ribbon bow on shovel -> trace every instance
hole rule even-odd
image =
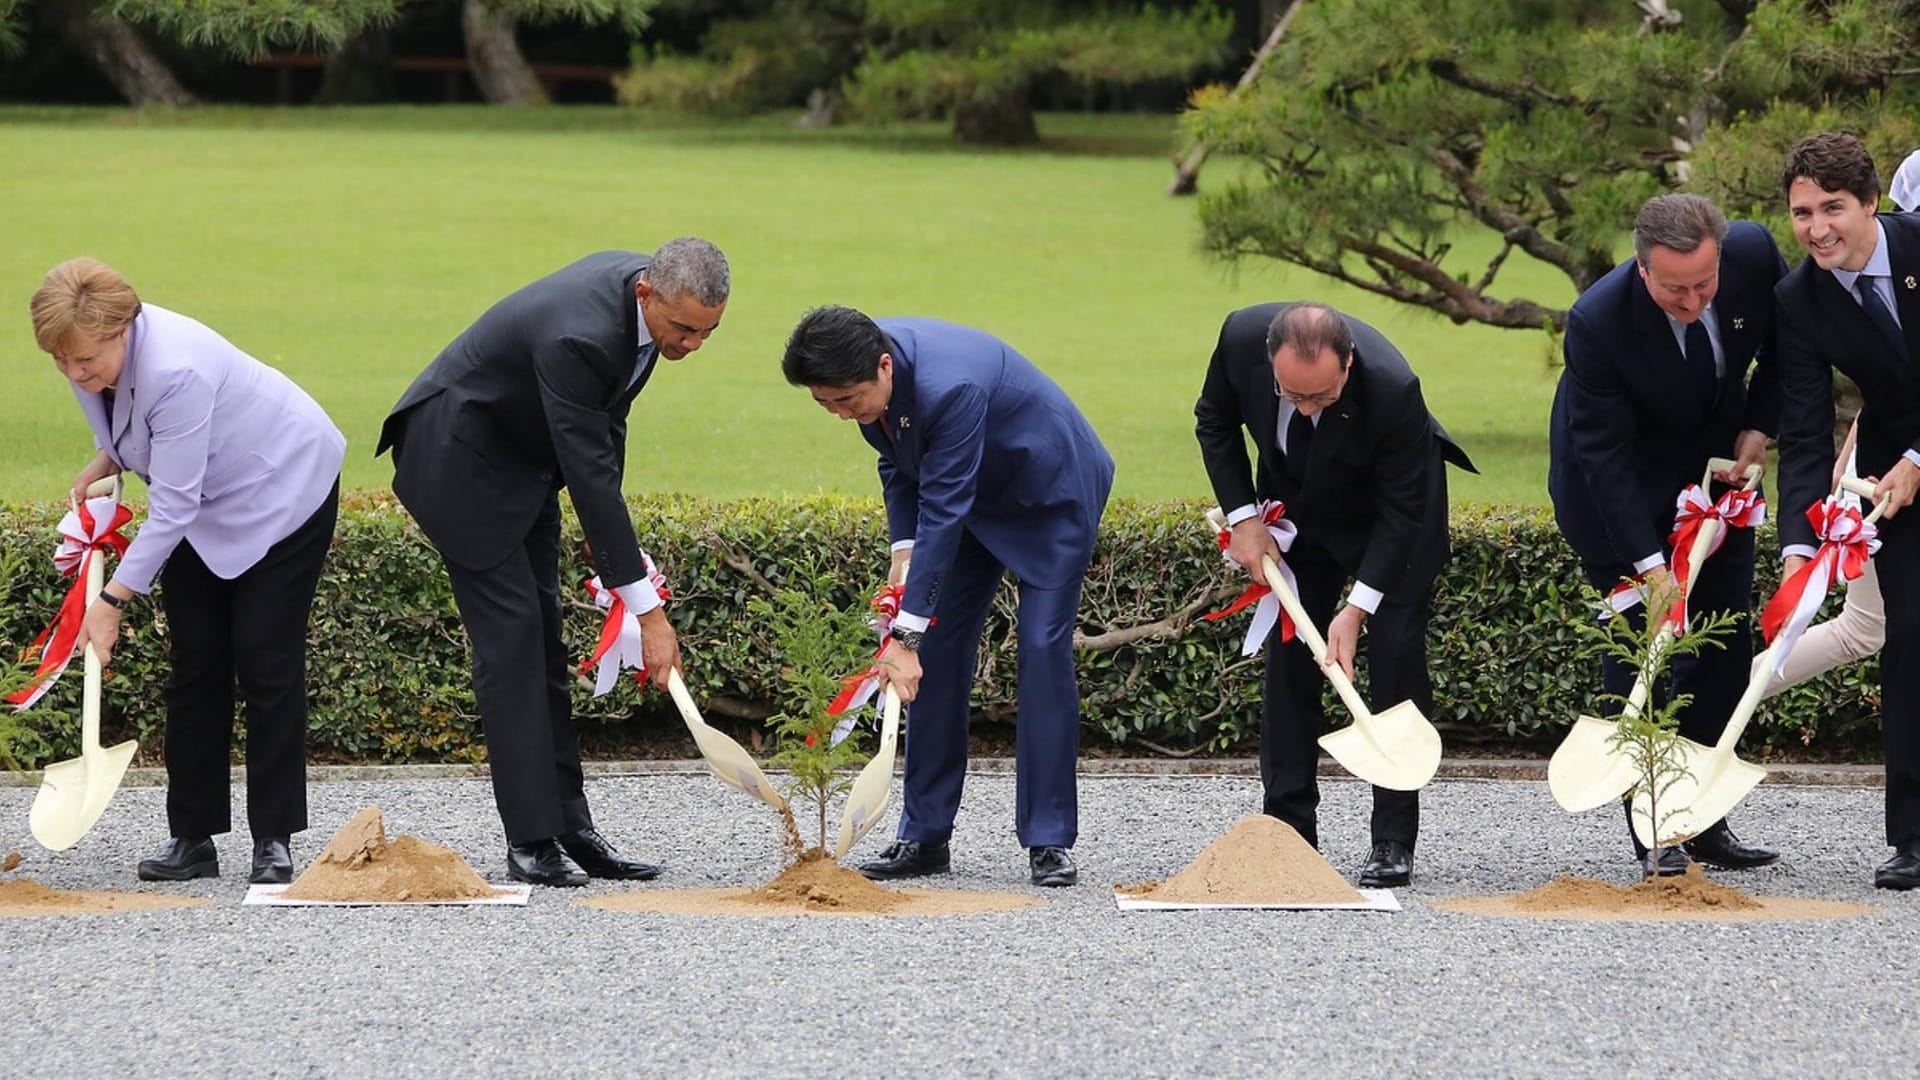
[[[86,610],[93,598],[88,595],[88,577],[98,559],[108,552],[121,557],[131,542],[119,530],[132,521],[132,512],[118,502],[117,493],[98,497],[90,495],[85,502],[74,504],[58,525],[62,538],[52,557],[61,574],[73,579],[54,618],[29,647],[29,656],[37,651],[40,657],[33,683],[5,697],[21,711],[33,705],[51,689],[75,656]]]

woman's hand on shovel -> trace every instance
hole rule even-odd
[[[121,620],[121,610],[103,600],[96,599],[88,608],[83,619],[80,647],[91,644],[102,667],[108,664],[118,637]]]

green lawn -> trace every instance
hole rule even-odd
[[[47,267],[89,253],[121,269],[148,300],[195,316],[308,388],[349,435],[348,487],[383,487],[391,470],[370,456],[380,417],[418,370],[495,298],[581,254],[608,247],[647,248],[681,233],[715,240],[732,259],[736,289],[725,323],[704,350],[654,380],[636,408],[629,451],[630,490],[688,490],[728,497],[765,492],[874,491],[871,458],[855,435],[778,376],[784,334],[807,307],[829,302],[971,323],[1004,337],[1055,377],[1083,407],[1119,462],[1118,495],[1148,497],[1206,494],[1190,412],[1221,318],[1232,308],[1273,299],[1321,298],[1379,325],[1411,358],[1435,411],[1481,465],[1483,477],[1455,477],[1458,500],[1537,503],[1544,499],[1546,416],[1554,379],[1546,335],[1458,326],[1271,263],[1230,270],[1198,254],[1194,202],[1165,197],[1171,120],[1147,117],[1043,116],[1039,151],[975,152],[954,147],[934,124],[855,132],[795,133],[776,118],[717,125],[588,108],[517,110],[449,107],[370,110],[211,110],[145,114],[114,110],[0,109],[0,181],[8,222],[0,256],[0,353],[10,371],[0,415],[0,499],[58,497],[90,448],[67,387],[33,343],[24,306]],[[1505,273],[1534,298],[1564,302],[1571,288],[1541,267],[1516,263]]]

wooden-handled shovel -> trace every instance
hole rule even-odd
[[[85,645],[80,757],[50,764],[43,770],[42,785],[30,809],[29,826],[34,839],[50,850],[63,850],[78,842],[95,824],[115,794],[138,748],[134,739],[106,748],[100,744],[100,715],[102,688],[102,664],[91,643]],[[84,595],[89,609],[104,588],[104,556],[96,551],[89,559]],[[94,482],[87,491],[88,499],[109,495],[118,503],[120,483],[118,476]]]
[[[1377,714],[1370,710],[1339,665],[1328,663],[1326,643],[1271,558],[1263,556],[1262,571],[1268,585],[1293,622],[1297,632],[1351,714],[1352,725],[1320,737],[1319,744],[1350,773],[1377,786],[1395,790],[1412,791],[1421,788],[1434,777],[1441,757],[1441,740],[1437,730],[1411,701],[1403,701]],[[1228,529],[1223,513],[1216,507],[1207,513],[1208,524],[1216,533]]]
[[[858,775],[850,788],[835,847],[835,859],[843,858],[878,822],[888,803],[896,754],[901,705],[897,692],[889,679],[883,690],[882,721],[879,744],[874,754]],[[902,564],[901,583],[910,567],[910,561]]]
[[[1550,760],[1548,768],[1549,789],[1558,803],[1569,812],[1578,813],[1620,800],[1640,780],[1640,771],[1631,757],[1615,743],[1618,720],[1579,715]],[[1716,518],[1701,524],[1690,549],[1688,564],[1692,569],[1685,586],[1690,590],[1721,531],[1722,523]],[[1649,648],[1650,667],[1655,667],[1679,628],[1662,613],[1649,612],[1649,616],[1663,619]],[[1637,677],[1626,705],[1626,714],[1637,716],[1646,704],[1650,688]],[[1736,463],[1724,458],[1709,459],[1700,487],[1707,488],[1714,473],[1732,469]],[[1750,490],[1759,482],[1763,469],[1757,464],[1748,468],[1744,488]]]
[[[1680,755],[1686,770],[1672,780],[1658,801],[1661,822],[1653,822],[1653,807],[1645,792],[1636,793],[1631,816],[1636,835],[1649,847],[1657,846],[1653,834],[1662,832],[1661,843],[1674,843],[1697,836],[1721,820],[1767,776],[1766,768],[1737,758],[1737,744],[1773,678],[1776,650],[1785,646],[1779,643],[1757,656],[1748,685],[1716,743],[1711,748],[1684,738],[1677,740],[1675,752]],[[1857,478],[1845,477],[1839,487],[1871,500],[1875,485]],[[1871,524],[1881,517],[1891,498],[1879,500],[1864,520]]]

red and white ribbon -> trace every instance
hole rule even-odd
[[[1725,543],[1730,528],[1758,528],[1765,520],[1765,500],[1757,490],[1733,489],[1723,493],[1717,502],[1709,500],[1699,484],[1691,484],[1677,497],[1675,524],[1668,540],[1673,556],[1673,580],[1681,595],[1670,615],[1683,629],[1686,624],[1686,596],[1690,591],[1689,582],[1696,568],[1691,565],[1692,548],[1701,529],[1708,521],[1718,521],[1721,525],[1701,560],[1709,557]]]
[[[53,620],[28,649],[26,656],[38,653],[39,660],[33,683],[5,698],[20,710],[28,709],[52,688],[77,651],[87,603],[86,584],[91,560],[110,549],[117,556],[123,555],[130,542],[119,530],[132,520],[132,512],[111,496],[91,498],[68,512],[58,525],[63,538],[53,551],[54,564],[62,575],[74,578]]]
[[[899,612],[904,589],[904,582],[883,587],[870,601],[873,613],[869,623],[879,637],[880,644],[867,669],[842,679],[842,688],[827,708],[828,714],[841,717],[831,732],[829,746],[836,745],[848,736],[857,722],[861,708],[873,701],[882,686],[882,661],[890,642],[889,633]]]
[[[1242,655],[1248,657],[1256,655],[1277,624],[1282,644],[1293,640],[1296,632],[1294,624],[1265,582],[1255,582],[1224,609],[1204,615],[1206,621],[1216,621],[1237,613],[1250,606],[1254,606],[1254,614],[1242,646]],[[1289,551],[1297,535],[1297,526],[1284,517],[1284,502],[1272,501],[1259,504],[1259,516],[1281,553]],[[1297,597],[1298,587],[1294,575],[1283,557],[1275,560],[1280,575]],[[1230,530],[1220,530],[1216,537],[1224,559],[1233,563],[1227,552],[1231,539]]]
[[[579,672],[584,675],[591,669],[595,670],[595,697],[604,695],[614,688],[623,669],[631,669],[635,682],[644,687],[647,673],[642,648],[642,636],[637,616],[630,612],[618,594],[605,587],[597,575],[583,584],[596,606],[606,610],[607,614],[595,652],[580,665]],[[666,579],[643,550],[642,555],[648,580],[663,599],[672,597]]]
[[[1866,563],[1880,547],[1876,525],[1866,521],[1857,507],[1845,505],[1839,497],[1829,496],[1808,509],[1807,516],[1822,544],[1815,555],[1781,585],[1762,611],[1762,631],[1773,650],[1773,668],[1776,675],[1781,673],[1795,642],[1810,625],[1835,581],[1851,581],[1863,573]]]
[[[1645,602],[1647,595],[1643,579],[1637,576],[1631,579],[1624,580],[1606,595],[1600,602],[1598,620],[1603,623]]]

